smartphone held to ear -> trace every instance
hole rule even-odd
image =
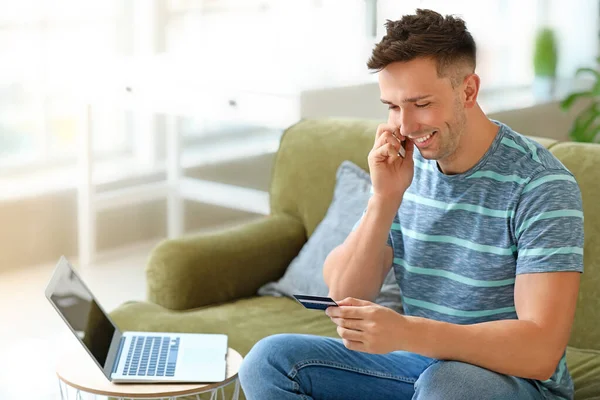
[[[401,144],[400,148],[399,149],[398,155],[403,158],[405,158],[406,154],[406,144],[408,139],[404,139],[406,140],[400,142]]]

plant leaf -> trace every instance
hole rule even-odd
[[[600,124],[596,123],[583,132],[582,139],[581,141],[590,143],[594,142],[596,137],[600,131]]]
[[[597,124],[595,127],[596,135],[592,142],[595,143],[600,143],[600,124]]]
[[[582,74],[583,73],[589,73],[593,75],[595,79],[595,82],[591,90],[592,93],[597,96],[600,95],[600,72],[597,70],[590,68],[580,68],[576,71],[575,75],[576,77]]]
[[[594,97],[594,93],[591,91],[586,91],[582,92],[576,92],[571,94],[560,103],[560,107],[564,110],[566,110],[571,107],[576,100],[580,98],[593,97]]]
[[[596,81],[599,81],[600,79],[600,72],[592,68],[580,68],[576,70],[575,76],[579,76],[581,74],[585,72],[588,72],[594,75],[596,79]]]
[[[600,126],[597,121],[598,121],[598,116],[600,116],[600,113],[596,112],[596,118],[592,121],[597,123],[587,125],[584,131],[584,141],[587,142],[594,142],[595,138],[597,135],[600,128]]]
[[[597,123],[593,127],[592,125],[600,116],[597,103],[593,103],[579,114],[575,120],[569,135],[574,140],[580,142],[588,142],[593,141],[596,135]]]

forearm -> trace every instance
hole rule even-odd
[[[504,374],[533,379],[542,380],[548,379],[556,367],[562,353],[557,351],[553,345],[551,336],[533,321],[521,320],[502,320],[469,325],[460,325],[414,317],[407,317],[410,322],[410,340],[403,344],[399,344],[402,349],[437,359],[460,361],[476,365]]]
[[[324,265],[324,279],[329,288],[329,296],[337,300],[347,297],[353,297],[371,300],[375,298],[380,289],[381,285],[389,267],[384,265],[384,251],[392,222],[399,207],[399,202],[386,200],[373,196],[369,201],[365,215],[356,230],[350,234],[344,243],[333,251],[327,258]]]

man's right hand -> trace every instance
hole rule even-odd
[[[414,151],[414,143],[410,140],[406,138],[406,154],[405,159],[398,155],[401,144],[401,137],[398,127],[386,123],[378,126],[373,147],[368,156],[368,160],[374,195],[389,200],[400,202],[404,193],[410,185],[413,179],[414,169],[413,155]]]

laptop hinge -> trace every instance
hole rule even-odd
[[[117,372],[117,369],[122,351],[125,343],[125,336],[122,336],[120,340],[119,346],[115,360],[115,361],[113,364],[113,368],[112,372],[113,374]]]

